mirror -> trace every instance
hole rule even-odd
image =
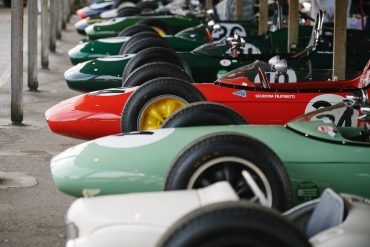
[[[368,106],[366,107],[362,107],[361,106],[360,111],[364,114],[360,116],[359,119],[366,121],[369,121],[370,119],[370,107]]]
[[[221,25],[217,23],[213,25],[213,30],[220,30],[221,29]]]
[[[237,58],[241,52],[240,53],[240,49],[244,47],[246,42],[245,41],[245,40],[238,35],[236,34],[235,33],[233,37],[229,37],[225,40],[227,40],[227,43],[231,49],[231,56],[235,58]]]
[[[275,66],[280,60],[280,56],[278,55],[275,56],[269,59],[268,63],[272,66]]]
[[[210,27],[212,27],[212,29],[215,24],[215,21],[213,20],[211,20],[207,22],[207,26]]]
[[[273,24],[273,26],[272,24],[269,28],[269,32],[276,32],[278,30],[277,26]]]
[[[356,108],[366,106],[369,104],[367,92],[366,90],[360,89],[362,90],[357,90],[346,96],[346,98],[344,101],[349,105]]]
[[[213,9],[208,9],[206,12],[206,20],[210,21],[216,18],[214,18],[214,13]]]
[[[286,59],[280,59],[282,60],[278,61],[279,62],[275,64],[274,67],[278,74],[285,74],[287,71],[287,63]]]

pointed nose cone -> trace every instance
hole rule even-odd
[[[86,7],[83,8],[78,10],[77,10],[76,14],[82,19],[89,17],[87,15]]]
[[[124,94],[107,95],[98,91],[92,93],[80,95],[61,102],[46,111],[45,116],[51,131],[57,134],[75,138],[88,140],[112,134],[116,134],[121,132],[120,128],[121,114],[124,104],[128,96]]]

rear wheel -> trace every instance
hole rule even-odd
[[[166,35],[170,35],[174,34],[171,28],[165,23],[162,20],[154,18],[147,18],[137,22],[140,24],[144,24],[152,27],[162,36]]]
[[[158,8],[158,3],[155,1],[141,1],[135,5],[137,6],[137,7],[143,10],[154,10]]]
[[[153,62],[151,63],[145,64],[139,67],[129,74],[126,79],[124,79],[122,86],[125,87],[132,87],[141,85],[146,82],[153,79],[161,77],[172,77],[184,80],[190,83],[193,82],[192,78],[183,70],[179,66],[165,62]]]
[[[230,108],[220,104],[209,102],[198,102],[190,105],[181,109],[176,112],[169,118],[163,123],[162,128],[188,127],[195,126],[227,125],[233,125],[248,124],[247,122],[241,115]]]
[[[201,188],[220,181],[228,181],[238,194],[240,198],[258,202],[266,206],[284,210],[290,208],[292,201],[292,190],[289,177],[281,161],[271,149],[260,141],[248,136],[228,132],[224,133],[211,134],[195,141],[184,149],[178,157],[174,160],[166,177],[164,190],[176,190]]]
[[[135,25],[128,27],[121,31],[121,32],[117,35],[121,37],[124,36],[133,36],[135,34],[142,32],[156,32],[153,28],[146,25],[142,25],[136,24]]]
[[[138,42],[140,40],[147,38],[159,38],[159,35],[155,32],[149,31],[145,31],[143,32],[137,33],[130,37],[127,42],[124,43],[121,48],[119,52],[119,54],[126,54],[127,47],[128,47],[134,43]]]
[[[131,131],[154,129],[160,128],[165,119],[169,117],[177,110],[191,103],[206,100],[202,93],[197,90],[193,85],[186,81],[175,78],[158,78],[147,82],[137,89],[129,98],[123,109],[121,123],[121,129],[126,132]]]
[[[117,10],[117,17],[119,17],[132,16],[137,15],[141,13],[141,9],[140,9],[136,7],[124,7]]]
[[[180,66],[190,77],[191,75],[191,70],[186,62],[172,49],[164,47],[150,47],[152,48],[147,48],[139,52],[132,58],[129,61],[125,67],[122,77],[124,81],[128,75],[137,68],[145,64],[153,62],[167,62],[176,65]]]
[[[213,204],[197,209],[188,214],[183,217],[170,227],[162,237],[157,245],[159,247],[193,247],[191,246],[234,247],[267,247],[274,246],[297,247],[310,247],[307,237],[296,227],[290,222],[273,210],[260,207],[247,202],[240,201],[238,202],[225,202]]]

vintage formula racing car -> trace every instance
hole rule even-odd
[[[174,34],[187,28],[202,24],[205,20],[204,15],[198,16],[191,14],[189,15],[168,15],[140,16],[134,16],[120,17],[107,20],[102,22],[98,22],[90,25],[85,28],[85,32],[89,40],[93,40],[101,38],[116,37],[122,30],[150,17],[150,22],[154,23],[159,22],[166,28],[161,28],[161,33],[166,34]],[[158,25],[155,26],[159,29]]]
[[[244,36],[250,35],[254,36],[253,29],[246,26],[249,23],[230,22],[221,22],[217,24],[218,29],[214,29],[202,24],[183,30],[174,35],[164,35],[163,38],[170,47],[178,51],[190,51],[212,40],[218,40],[224,37],[228,37],[236,34],[243,37]],[[114,37],[94,40],[82,43],[71,49],[68,53],[72,64],[75,64],[83,62],[96,58],[115,55],[118,55],[124,51],[123,46],[129,41],[131,37],[125,36],[117,36],[119,37]],[[306,37],[303,33],[307,33],[306,29],[311,29],[309,26],[300,28],[302,37]],[[144,38],[149,38],[149,35],[140,35]],[[135,40],[138,41],[137,34]],[[280,49],[284,49],[282,45]],[[153,37],[159,37],[159,35]],[[261,39],[262,41],[267,39]],[[149,42],[148,46],[150,46]]]
[[[288,65],[292,70],[308,69],[327,69],[332,68],[333,55],[332,50],[332,43],[329,37],[322,39],[320,37],[321,30],[319,27],[313,30],[312,38],[307,47],[297,52],[289,53],[279,52],[281,45],[272,47],[269,44],[270,40],[256,39],[250,43],[244,44],[240,37],[230,38],[215,42],[206,44],[199,47],[190,52],[180,52],[177,54],[179,63],[185,64],[189,69],[193,80],[198,83],[206,83],[212,82],[227,72],[256,60],[266,61],[274,54],[278,52],[288,61]],[[138,67],[134,67],[130,72],[137,68],[135,75],[131,75],[130,81],[134,80],[136,84],[126,83],[130,74],[125,70],[127,65],[136,55],[123,55],[111,56],[95,59],[76,65],[65,72],[65,78],[69,87],[76,90],[85,91],[90,91],[114,87],[138,85],[146,81],[137,81],[135,77],[148,76],[153,72],[147,68],[139,70]],[[366,38],[368,34],[361,31],[354,30],[349,34],[348,46],[352,48],[347,50],[346,69],[356,71],[362,70],[362,64],[366,63],[370,56],[370,50],[366,48],[370,46],[370,41]],[[166,55],[159,59],[158,56],[154,59],[143,59],[147,62],[158,61],[166,61]],[[165,77],[165,71],[167,66],[160,66]],[[159,77],[157,72],[153,77]],[[351,74],[346,78],[351,78]]]
[[[67,194],[81,197],[85,191],[94,190],[98,195],[123,193],[157,191],[162,189],[172,190],[200,188],[219,181],[228,181],[241,198],[251,199],[255,197],[251,184],[255,184],[264,195],[269,205],[281,209],[287,208],[291,203],[295,204],[316,198],[327,187],[346,193],[355,193],[361,196],[370,197],[369,185],[370,159],[370,134],[369,130],[370,112],[366,96],[354,98],[356,103],[342,103],[303,115],[283,126],[271,125],[231,125],[179,128],[169,128],[147,131],[126,133],[104,137],[75,146],[54,157],[51,162],[51,174],[58,189]]]
[[[344,81],[319,81],[316,77],[319,71],[303,71],[294,74],[275,72],[265,72],[270,66],[261,62],[256,62],[230,72],[212,84],[191,84],[180,79],[168,78],[151,80],[140,87],[109,89],[88,93],[63,101],[49,109],[45,114],[50,129],[55,133],[72,137],[86,139],[91,139],[121,132],[121,120],[124,131],[129,131],[159,128],[165,119],[172,115],[175,111],[191,103],[206,100],[223,104],[228,106],[240,113],[249,124],[283,124],[300,115],[319,108],[340,102],[349,94],[361,89],[368,92],[370,87],[370,61],[365,67],[362,74],[355,79]],[[286,77],[292,77],[288,80],[297,83],[286,83]],[[329,70],[326,78],[330,78],[331,71]],[[284,67],[274,65],[278,69]],[[303,80],[297,82],[297,77]],[[276,63],[281,65],[282,61]],[[256,83],[260,81],[265,83]]]
[[[195,190],[162,193],[158,192],[88,198],[82,198],[75,201],[70,207],[66,216],[66,222],[68,238],[67,246],[80,247],[94,246],[99,247],[108,246],[115,247],[123,244],[134,247],[171,246],[197,246],[212,241],[219,241],[218,235],[229,244],[239,240],[242,246],[252,239],[265,247],[281,243],[285,246],[316,246],[325,247],[344,244],[359,247],[370,242],[368,232],[370,227],[366,218],[370,216],[370,207],[367,199],[351,195],[339,195],[328,188],[320,198],[300,205],[280,215],[275,210],[259,207],[253,203],[240,201],[228,183],[220,182],[206,188]],[[202,238],[207,234],[212,234],[212,238]],[[328,213],[328,208],[336,213]],[[339,231],[345,234],[332,234]],[[240,232],[239,239],[234,237]],[[181,227],[189,224],[193,227]],[[179,238],[185,242],[178,243]],[[282,224],[288,229],[282,229]],[[307,244],[308,239],[312,245]],[[326,227],[321,227],[324,222]],[[217,235],[212,231],[218,231]],[[263,236],[262,240],[257,236]],[[276,234],[277,228],[280,233]]]
[[[270,28],[273,29],[272,26],[276,29],[265,35],[257,39],[257,31],[254,24],[250,22],[240,21],[219,21],[212,11],[207,11],[209,17],[207,19],[207,25],[203,24],[183,30],[175,35],[167,35],[163,36],[170,47],[178,51],[190,51],[212,40],[218,40],[222,38],[237,35],[243,37],[248,36],[248,43],[252,37],[256,37],[259,47],[264,46],[270,47],[278,52],[285,52],[287,48],[287,29],[282,27],[282,12],[277,10],[278,14]],[[119,55],[127,51],[127,46],[132,43],[151,36],[143,34],[139,36],[137,35],[131,41],[129,37],[117,37],[94,40],[80,44],[73,48],[69,52],[69,56],[73,64],[75,64],[96,58],[103,57],[110,55]],[[306,45],[310,37],[312,30],[312,26],[299,26],[300,37],[297,45],[299,49],[301,43]],[[134,34],[139,31],[144,32],[156,30],[154,25],[152,30],[147,27],[135,27],[130,31],[126,30],[122,33]],[[152,44],[147,44],[148,48]]]
[[[114,7],[114,2],[112,1],[103,1],[105,2],[95,3],[94,3],[88,6],[84,7],[80,9],[76,12],[79,17],[83,19],[89,17],[99,17],[100,13],[104,12],[104,11],[112,9],[113,5]]]

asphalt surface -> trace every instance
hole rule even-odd
[[[59,192],[54,186],[49,169],[49,163],[51,158],[58,153],[73,145],[80,143],[82,141],[64,137],[58,136],[50,132],[45,121],[44,113],[47,109],[60,101],[78,94],[69,89],[63,79],[63,72],[71,66],[67,56],[67,51],[78,43],[81,38],[75,31],[73,25],[77,18],[73,17],[62,35],[62,39],[57,44],[57,52],[50,55],[50,68],[46,70],[39,69],[39,92],[29,92],[26,83],[27,74],[26,69],[27,58],[25,53],[24,60],[24,126],[11,126],[10,114],[10,9],[3,8],[0,3],[0,146],[0,246],[65,246],[65,238],[64,216],[68,207],[74,199]],[[17,184],[16,180],[12,181],[6,174],[11,174],[17,176],[25,176],[37,181],[36,185],[29,187],[10,188],[6,186]]]

